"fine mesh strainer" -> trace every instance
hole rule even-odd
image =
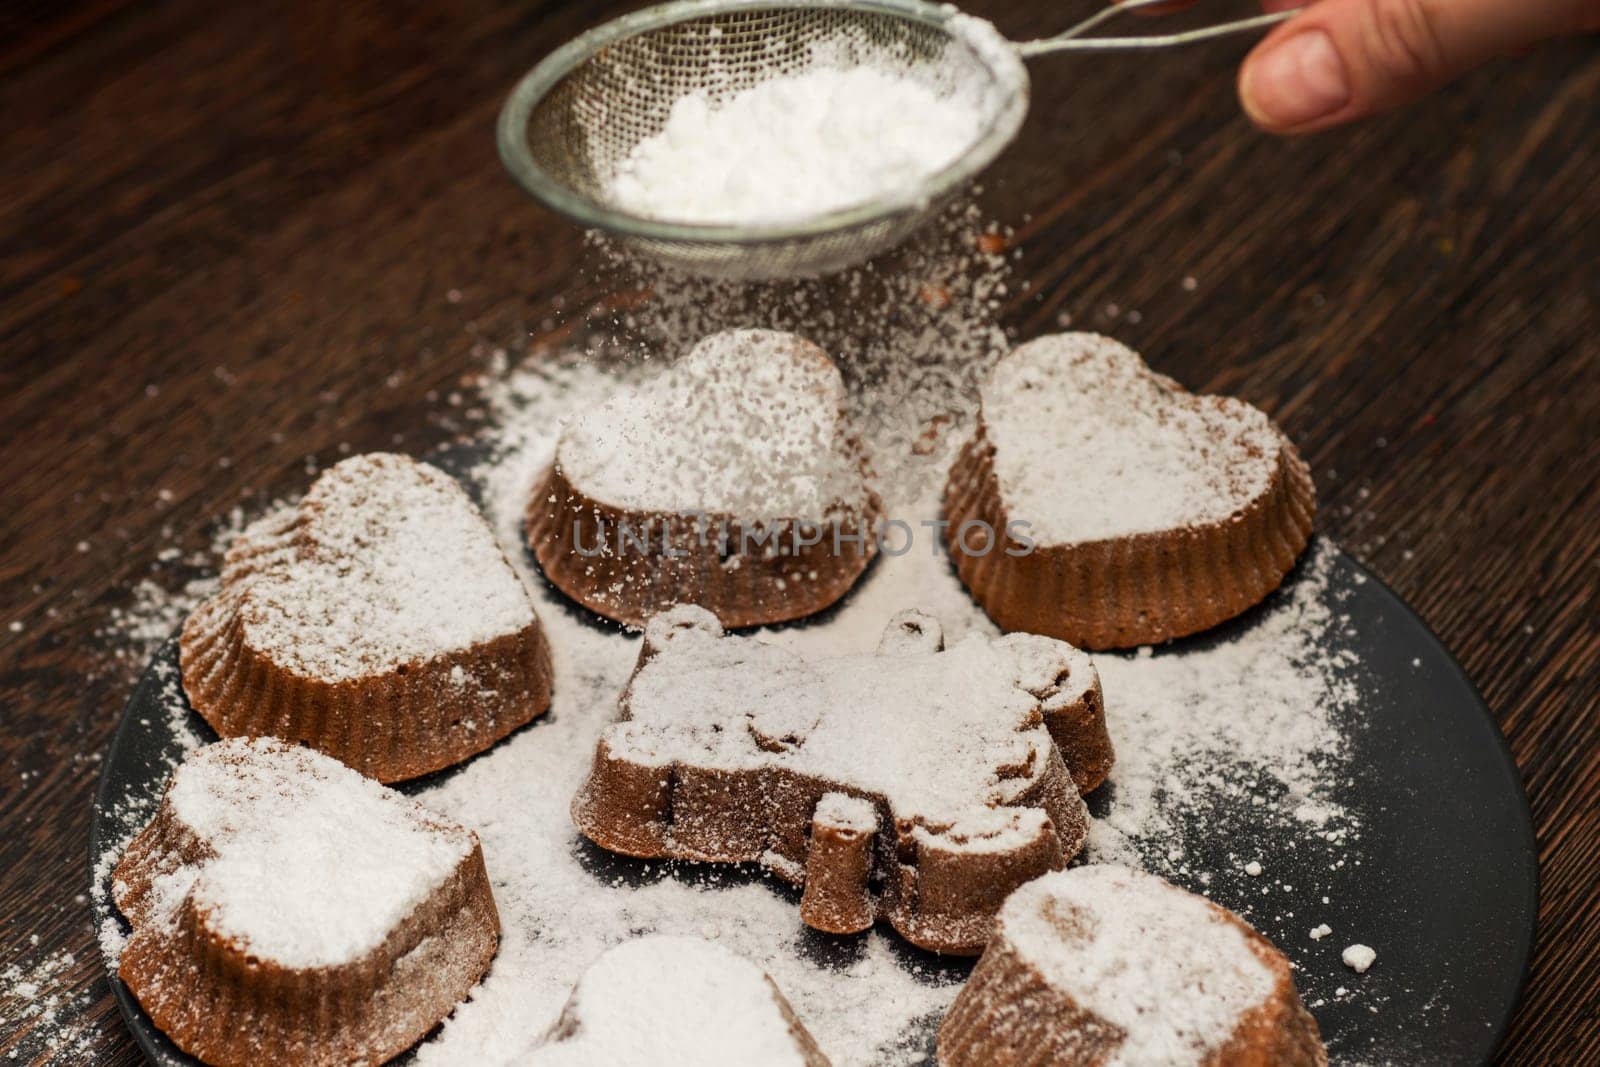
[[[1029,81],[1022,58],[1058,52],[1136,50],[1184,44],[1266,26],[1295,14],[1291,10],[1177,33],[1113,38],[1083,36],[1117,14],[1172,0],[1122,0],[1056,37],[1018,44],[1005,40],[987,23],[962,15],[949,5],[919,0],[679,0],[620,17],[580,36],[546,58],[518,83],[499,115],[498,140],[501,158],[517,182],[537,199],[582,225],[611,233],[632,249],[695,274],[749,281],[819,275],[861,262],[900,243],[953,197],[1012,141],[1027,111]],[[609,198],[606,179],[639,142],[661,131],[676,100],[694,91],[720,101],[772,78],[817,64],[891,63],[941,92],[958,92],[978,100],[985,121],[969,148],[947,167],[872,201],[793,221],[747,225],[673,223],[624,210]]]

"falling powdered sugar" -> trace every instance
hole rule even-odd
[[[616,253],[604,260],[608,286],[634,295],[606,323],[607,342],[652,365],[676,360],[706,337],[755,324],[800,335],[819,346],[836,364],[845,382],[845,426],[870,461],[876,489],[891,508],[912,502],[935,482],[942,485],[948,464],[939,458],[947,436],[976,410],[978,386],[1009,342],[995,319],[1013,286],[1006,234],[995,230],[973,203],[959,200],[888,258],[825,277],[747,285],[689,276],[639,258]],[[684,422],[700,418],[711,400],[702,398],[683,408]]]

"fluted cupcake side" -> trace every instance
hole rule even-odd
[[[937,1061],[940,1067],[1080,1067],[1100,1063],[1114,1051],[1125,1035],[1121,1029],[1080,1008],[1069,998],[1054,988],[1015,950],[1003,933],[993,939],[944,1018],[937,1034]]]
[[[1227,1041],[1208,1059],[1206,1067],[1327,1067],[1329,1060],[1317,1023],[1300,998],[1287,963],[1267,938],[1247,926],[1244,932],[1252,950],[1276,975],[1273,993],[1265,1002],[1241,1016]]]
[[[1010,522],[1028,518],[1008,512],[995,469],[994,449],[980,420],[976,434],[961,450],[951,468],[944,499],[949,552],[958,575],[981,606],[1003,630],[1045,634],[1088,649],[1128,648],[1201,632],[1244,612],[1278,587],[1310,540],[1315,510],[1315,493],[1309,470],[1291,443],[1283,439],[1267,491],[1224,520],[1166,531],[1066,545],[1036,544],[1031,548],[1004,535]]]
[[[875,523],[880,504],[873,495],[859,511],[842,506],[811,529],[794,517],[755,527],[731,515],[627,511],[592,499],[571,483],[556,464],[536,482],[524,517],[527,540],[547,578],[564,594],[601,616],[635,627],[678,603],[695,604],[712,611],[726,627],[739,628],[793,620],[819,612],[844,597],[876,555]]]

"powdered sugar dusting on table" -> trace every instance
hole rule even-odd
[[[0,1062],[48,1064],[81,1064],[89,1062],[99,1035],[99,1026],[88,1010],[96,998],[94,987],[83,975],[91,966],[87,960],[63,949],[43,951],[38,933],[27,935],[28,948],[23,949],[21,931],[14,931],[19,955],[0,966],[0,1016],[15,1032],[0,1037],[0,1044],[10,1044]]]
[[[1034,339],[1000,361],[982,392],[983,418],[1008,516],[1029,523],[1029,537],[1043,545],[1075,544],[1222,521],[1267,491],[1285,441],[1264,413],[1240,400],[1220,397],[1196,398],[1149,370],[1137,354],[1114,340],[1093,334],[1071,333]]]
[[[1121,1029],[1127,1035],[1105,1062],[1107,1067],[1200,1065],[1227,1041],[1244,1013],[1268,1000],[1276,978],[1251,947],[1244,933],[1203,900],[1148,874],[1113,865],[1092,865],[1047,875],[1015,891],[1000,911],[1000,935],[1051,984],[1087,1011]]]

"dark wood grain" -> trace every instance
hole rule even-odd
[[[214,519],[240,500],[299,489],[306,457],[394,446],[421,451],[454,429],[439,395],[477,367],[480,341],[515,341],[598,295],[580,264],[580,237],[526,201],[499,169],[490,134],[495,111],[514,78],[557,43],[623,4],[537,3],[83,3],[13,5],[0,15],[0,702],[0,971],[68,949],[75,957],[50,984],[68,1000],[74,1044],[48,1050],[39,1019],[4,1019],[0,1049],[24,1062],[138,1062],[109,998],[86,904],[88,807],[99,760],[136,666],[112,659],[97,633],[170,544],[201,548]],[[1168,56],[1049,60],[1036,64],[1033,116],[990,180],[989,209],[1018,226],[1026,279],[1006,314],[1021,335],[1055,328],[1059,316],[1116,333],[1189,384],[1240,393],[1277,414],[1318,472],[1324,529],[1373,566],[1441,633],[1496,712],[1526,778],[1540,835],[1543,881],[1541,940],[1527,997],[1502,1057],[1514,1065],[1600,1061],[1600,311],[1600,47],[1575,40],[1494,67],[1410,111],[1316,139],[1282,142],[1252,133],[1231,102],[1231,73],[1242,43]],[[972,3],[1014,36],[1043,33],[1064,21],[1054,5]]]

